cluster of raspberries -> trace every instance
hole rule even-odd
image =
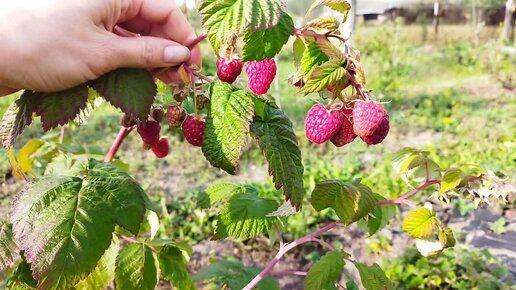
[[[257,95],[263,95],[268,91],[277,73],[277,67],[275,61],[272,59],[267,59],[260,61],[251,61],[245,63],[245,69],[249,79],[248,84],[250,90]],[[232,84],[242,72],[243,65],[239,58],[226,59],[222,57],[217,60],[217,75],[220,80]]]
[[[386,137],[389,131],[389,115],[380,104],[368,101],[356,101],[352,109],[339,106],[329,109],[320,104],[314,105],[309,111],[305,120],[305,132],[308,139],[317,144],[321,144],[330,140],[336,147],[341,147],[352,142],[358,135],[366,144],[373,145],[381,143]]]

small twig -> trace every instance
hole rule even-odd
[[[278,239],[280,243],[280,249],[284,247],[284,240],[281,232],[276,222],[274,225],[274,226],[276,233],[276,234],[278,237]]]
[[[331,251],[334,251],[335,249],[336,248],[332,245],[326,242],[321,239],[315,238],[314,238],[311,240],[318,243],[322,246],[325,247]]]
[[[136,239],[129,237],[128,237],[124,235],[119,235],[119,239],[120,238],[125,241],[129,243],[139,243]]]
[[[60,130],[60,134],[58,142],[61,144],[64,142],[65,135],[66,129],[66,125],[63,125]]]
[[[278,252],[272,261],[270,261],[268,265],[252,280],[241,290],[250,290],[254,288],[261,280],[268,276],[274,267],[285,254],[290,250],[297,246],[313,240],[315,238],[329,231],[341,223],[340,221],[335,221],[325,226],[320,229],[305,236],[291,243],[287,244],[281,249]]]
[[[308,273],[304,271],[279,271],[277,272],[273,272],[269,275],[276,276],[294,275],[301,276],[306,276]]]
[[[429,167],[429,163],[427,159],[425,159],[425,169],[426,177],[425,181],[428,182],[430,177],[428,176],[430,176]]]
[[[125,127],[122,126],[119,132],[110,149],[106,155],[104,159],[104,162],[111,162],[115,156],[119,149],[122,143],[125,138],[134,128],[134,127],[129,128]]]
[[[400,205],[405,203],[407,199],[425,189],[435,184],[437,184],[441,182],[440,180],[430,180],[425,183],[419,187],[395,199],[381,201],[376,203],[377,206],[387,205],[390,204],[396,204]]]

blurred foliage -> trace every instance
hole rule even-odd
[[[416,249],[409,248],[401,257],[385,260],[382,267],[387,275],[393,283],[396,289],[443,289],[472,290],[476,289],[481,290],[492,290],[513,289],[513,284],[504,279],[508,274],[508,270],[499,259],[490,254],[487,250],[482,250],[463,247],[457,247],[452,250],[447,250],[435,257],[422,257]]]

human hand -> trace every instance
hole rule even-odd
[[[198,45],[190,51],[185,46],[196,38],[192,28],[173,0],[38,0],[19,0],[17,1],[0,1],[0,38],[3,42],[0,46],[0,96],[24,89],[47,92],[63,90],[97,78],[106,73],[120,67],[156,68],[173,66],[186,62],[200,66],[202,61]],[[176,71],[171,70],[158,77],[166,83],[180,81]],[[122,37],[123,29],[142,35],[135,37]]]

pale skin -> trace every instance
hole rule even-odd
[[[173,0],[19,0],[15,1],[0,1],[0,96],[8,95],[22,89],[26,89],[43,92],[50,92],[64,90],[97,78],[102,75],[117,68],[125,67],[144,68],[151,70],[164,67],[173,67],[184,62],[201,66],[201,55],[198,45],[190,51],[186,46],[197,37],[192,28]],[[167,84],[179,81],[177,72],[172,69],[158,77]],[[124,30],[137,34],[130,37]]]

